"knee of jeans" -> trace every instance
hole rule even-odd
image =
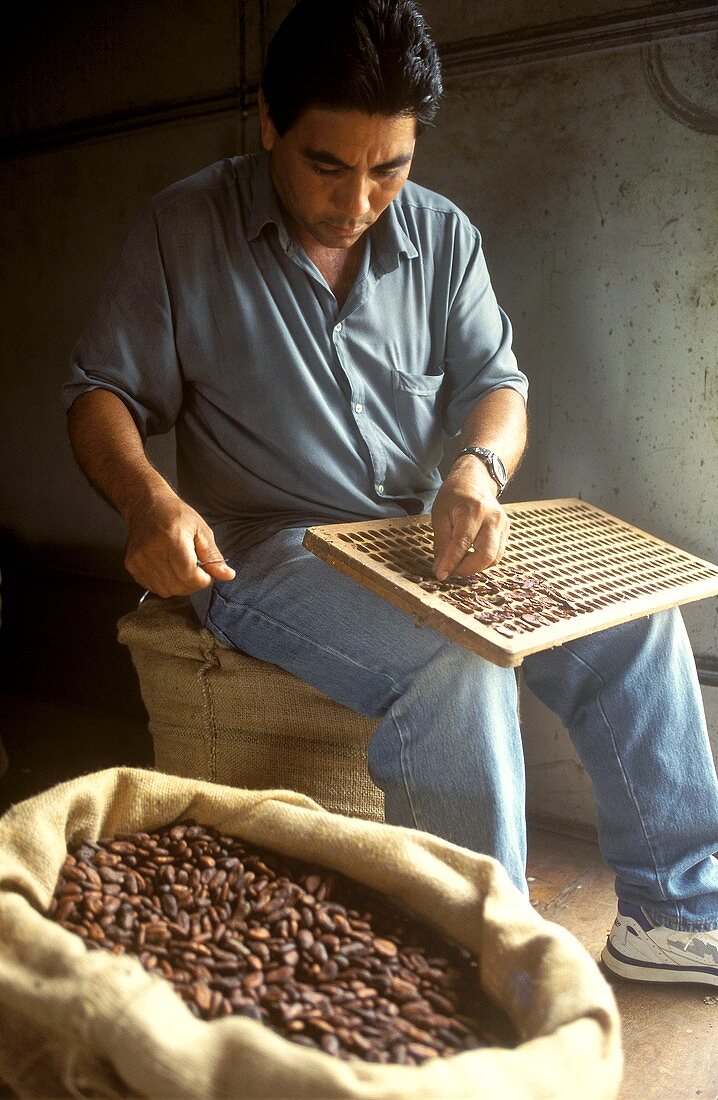
[[[612,678],[616,675],[624,675],[629,667],[637,671],[642,668],[654,675],[661,675],[661,669],[668,670],[675,659],[690,658],[690,646],[682,617],[678,608],[672,608],[620,624],[608,630],[570,644],[573,649],[606,678]]]
[[[523,671],[526,685],[566,723],[567,717],[609,685],[623,685],[626,690],[640,691],[643,684],[658,677],[673,676],[688,656],[691,665],[690,649],[681,616],[676,608],[630,621],[530,656],[525,661]]]
[[[444,641],[414,673],[413,680],[422,691],[426,687],[442,690],[454,700],[466,699],[471,704],[479,694],[484,700],[490,700],[494,704],[517,706],[517,689],[515,671],[509,668],[500,667],[461,644]]]

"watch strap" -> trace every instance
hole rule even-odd
[[[508,479],[505,475],[505,469],[503,464],[494,451],[487,448],[477,447],[466,447],[459,451],[453,461],[456,462],[460,457],[470,454],[478,458],[486,467],[490,475],[495,482],[499,490],[497,496],[500,496],[506,486]]]

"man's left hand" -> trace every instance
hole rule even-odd
[[[432,522],[434,533],[434,572],[439,581],[451,576],[470,576],[498,563],[503,556],[509,531],[509,517],[496,499],[496,485],[483,464],[472,456],[464,456],[455,463],[438,493],[432,511]]]

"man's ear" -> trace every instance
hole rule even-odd
[[[262,144],[265,150],[270,151],[272,148],[278,135],[271,118],[262,90],[260,89],[258,95],[258,101],[260,120]]]

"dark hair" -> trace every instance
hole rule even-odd
[[[274,127],[281,136],[295,124],[302,112],[313,107],[387,115],[415,115],[418,132],[434,121],[442,91],[441,72],[437,49],[422,15],[413,0],[298,0],[270,41],[261,86]]]

